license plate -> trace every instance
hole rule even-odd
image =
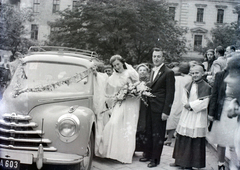
[[[9,170],[19,170],[20,166],[20,161],[19,160],[15,160],[5,159],[0,158],[0,167],[3,167],[1,168],[0,169]]]

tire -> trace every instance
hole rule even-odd
[[[94,136],[92,131],[90,137],[90,138],[88,143],[86,156],[84,158],[82,164],[81,162],[81,166],[80,170],[91,170],[93,157],[94,153]]]

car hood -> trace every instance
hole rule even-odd
[[[63,102],[68,100],[72,101],[84,97],[76,94],[59,93],[49,92],[29,92],[23,93],[17,96],[14,96],[15,93],[9,88],[7,88],[3,95],[3,97],[1,101],[0,102],[0,112],[1,114],[6,113],[14,113],[24,115],[28,115],[29,113],[34,107],[45,104],[60,102]]]

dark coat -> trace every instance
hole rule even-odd
[[[166,127],[166,123],[165,119],[164,122],[161,117],[162,117],[162,113],[164,113],[168,115],[170,114],[171,108],[173,102],[175,89],[175,83],[174,72],[166,67],[164,64],[160,69],[155,79],[148,84],[151,89],[151,93],[156,97],[150,97],[148,103],[146,119],[146,146],[144,150],[145,156],[145,157],[150,159],[156,163],[157,164],[159,164],[164,142]],[[153,75],[153,71],[150,76],[152,80]]]
[[[171,108],[174,98],[175,87],[175,83],[174,72],[168,68],[164,65],[163,65],[159,71],[154,81],[149,83],[149,87],[152,89],[151,92],[155,97],[149,99],[150,106],[152,111],[159,114],[164,113],[168,115],[170,114]],[[153,76],[153,72],[151,72],[151,79]]]
[[[216,73],[215,78],[215,79],[212,91],[212,95],[210,99],[209,106],[209,115],[214,117],[215,120],[220,120],[221,115],[225,98],[226,82],[225,84],[224,80],[227,76],[228,75],[228,71],[227,70],[223,70],[223,71]]]

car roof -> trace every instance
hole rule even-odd
[[[93,66],[94,62],[94,61],[98,61],[98,55],[94,52],[86,50],[77,49],[73,48],[62,47],[50,46],[32,46],[34,47],[30,47],[28,54],[22,59],[23,63],[36,61],[41,62],[54,62],[63,63],[74,64],[85,65],[83,66],[89,67]]]

